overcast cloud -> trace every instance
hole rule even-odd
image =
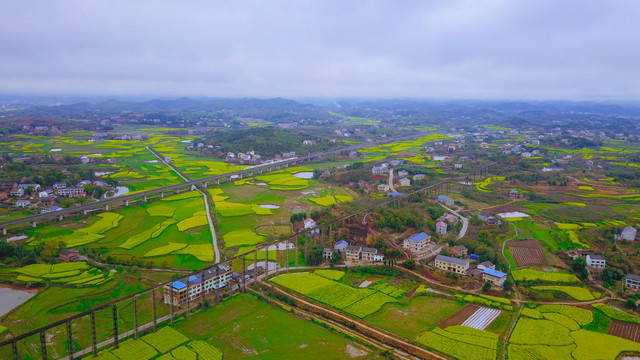
[[[0,92],[19,94],[92,95],[315,97],[375,97],[549,99],[591,100],[596,99],[639,99],[640,92],[640,1],[523,1],[405,1],[110,1],[0,1]]]

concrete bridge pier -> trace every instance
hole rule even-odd
[[[215,184],[218,185],[220,184],[220,179],[219,178],[215,180]]]
[[[125,205],[123,206],[129,206],[129,200],[125,200],[123,204]]]
[[[261,174],[263,173],[263,169],[261,167],[259,170],[260,175]]]
[[[62,221],[63,219],[63,215],[59,215],[58,218],[59,221]]]
[[[88,210],[83,210],[83,215],[87,215],[88,214]]]
[[[109,205],[107,204],[103,206],[103,210],[106,211],[110,210],[109,209]]]
[[[2,228],[2,235],[6,235],[7,233],[7,229],[6,228]]]
[[[164,197],[164,192],[161,192],[158,194],[160,199],[163,199]]]
[[[37,226],[36,221],[32,221],[31,223],[31,227],[35,227],[34,228]]]
[[[207,186],[207,182],[203,182],[202,185],[204,189],[207,189],[208,185]]]
[[[142,201],[146,203],[147,201],[147,196],[146,195],[142,197]]]

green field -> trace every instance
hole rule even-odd
[[[543,305],[534,309],[525,309],[522,314],[529,317],[520,317],[509,341],[508,350],[509,359],[521,360],[536,359],[574,359],[578,360],[587,359],[615,359],[620,353],[628,351],[635,352],[640,352],[640,344],[614,336],[588,330],[595,318],[592,311],[576,307],[557,305]],[[541,314],[545,319],[532,319],[540,316]]]
[[[601,311],[608,317],[614,320],[633,323],[640,324],[640,318],[637,317],[620,310],[614,308],[610,306],[603,304],[594,304],[593,306]]]
[[[444,329],[436,328],[431,331],[424,334],[416,339],[417,342],[427,346],[427,347],[438,351],[460,360],[493,360],[497,358],[498,342],[498,335],[482,330],[461,326],[451,326]]]
[[[293,315],[262,302],[249,295],[240,294],[203,312],[193,315],[190,320],[177,322],[175,328],[190,338],[203,340],[221,350],[226,360],[254,357],[262,359],[350,359],[347,353],[347,347],[353,347],[364,350],[369,354],[370,350],[298,318]],[[363,359],[372,358],[368,354]]]
[[[370,289],[363,289],[351,287],[342,283],[330,280],[312,273],[293,273],[281,275],[272,279],[273,282],[284,287],[309,297],[310,298],[356,316],[362,318],[376,312],[387,303],[397,302],[398,300],[381,292]]]
[[[566,294],[575,299],[579,301],[587,301],[594,300],[595,296],[587,289],[581,287],[573,286],[532,286],[530,289],[540,291],[551,291],[558,292]]]
[[[399,304],[390,304],[385,306],[379,311],[365,318],[366,321],[376,326],[396,334],[412,339],[427,330],[432,330],[440,322],[452,316],[464,306],[464,303],[459,301],[426,296],[416,296],[407,303]]]
[[[580,281],[576,276],[568,272],[562,271],[552,272],[548,272],[531,269],[519,269],[517,270],[513,270],[511,274],[515,281],[544,281],[548,282],[571,283],[579,283]]]
[[[137,340],[129,339],[120,343],[118,349],[112,348],[100,350],[97,359],[106,360],[118,359],[123,360],[132,359],[141,360],[160,359],[164,360],[179,359],[193,359],[222,360],[223,356],[221,351],[205,342],[199,340],[191,341],[184,335],[170,327],[164,327],[156,332],[143,336]],[[94,358],[90,354],[87,359]]]

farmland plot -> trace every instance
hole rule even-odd
[[[640,342],[640,325],[636,324],[618,321],[612,321],[608,330],[608,334],[616,336],[636,342]]]
[[[510,240],[507,244],[516,264],[518,268],[535,265],[549,265],[549,262],[545,255],[543,250],[538,241],[533,239],[519,241],[517,240]]]
[[[466,327],[452,326],[445,329],[437,328],[420,336],[416,341],[438,351],[457,359],[482,360],[491,360],[496,359],[498,339],[498,335],[485,331]]]
[[[500,315],[502,311],[500,310],[482,307],[475,311],[472,315],[465,320],[461,325],[481,330],[485,329]]]
[[[451,317],[437,325],[443,329],[455,325],[460,325],[463,323],[481,307],[474,305],[466,305],[455,314]]]
[[[431,330],[439,323],[455,314],[464,306],[462,302],[430,296],[418,296],[411,299],[410,304],[400,304],[396,303],[390,304],[384,307],[379,311],[366,318],[369,323],[399,335],[412,339],[426,330]]]
[[[294,291],[307,296],[310,298],[338,309],[343,309],[347,312],[362,318],[378,311],[384,304],[398,301],[393,298],[382,293],[369,289],[364,289],[354,288],[338,282],[330,280],[312,273],[294,273],[281,275],[272,279],[273,282]]]

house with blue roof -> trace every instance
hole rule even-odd
[[[16,202],[16,206],[21,208],[25,208],[26,207],[30,204],[29,200],[17,200]]]
[[[439,195],[437,199],[437,201],[442,203],[447,206],[454,206],[454,200],[449,197],[445,195]]]
[[[372,170],[372,174],[377,175],[382,175],[388,173],[388,168],[383,166],[379,166],[381,167],[373,167]]]
[[[522,199],[524,195],[517,190],[513,189],[511,191],[510,189],[508,196],[509,194],[509,199]]]
[[[344,240],[340,240],[335,244],[334,249],[339,252],[342,253],[344,252],[349,244],[348,242]]]
[[[232,267],[224,265],[217,265],[203,271],[202,275],[192,275],[183,281],[176,281],[163,287],[163,296],[165,304],[173,303],[175,307],[181,305],[188,301],[195,301],[203,295],[215,290],[225,287],[232,275]]]
[[[84,185],[88,185],[92,184],[92,181],[88,180],[84,180],[76,184],[77,187],[83,187]]]
[[[62,208],[57,206],[53,206],[49,207],[46,207],[40,210],[42,214],[51,212],[58,211],[62,210]]]
[[[403,240],[403,248],[410,251],[414,253],[418,253],[420,252],[431,243],[431,236],[423,232],[421,232]]]
[[[503,284],[507,277],[507,274],[490,268],[486,268],[482,273],[482,279],[487,282],[491,283],[493,285],[501,287],[503,286]]]

